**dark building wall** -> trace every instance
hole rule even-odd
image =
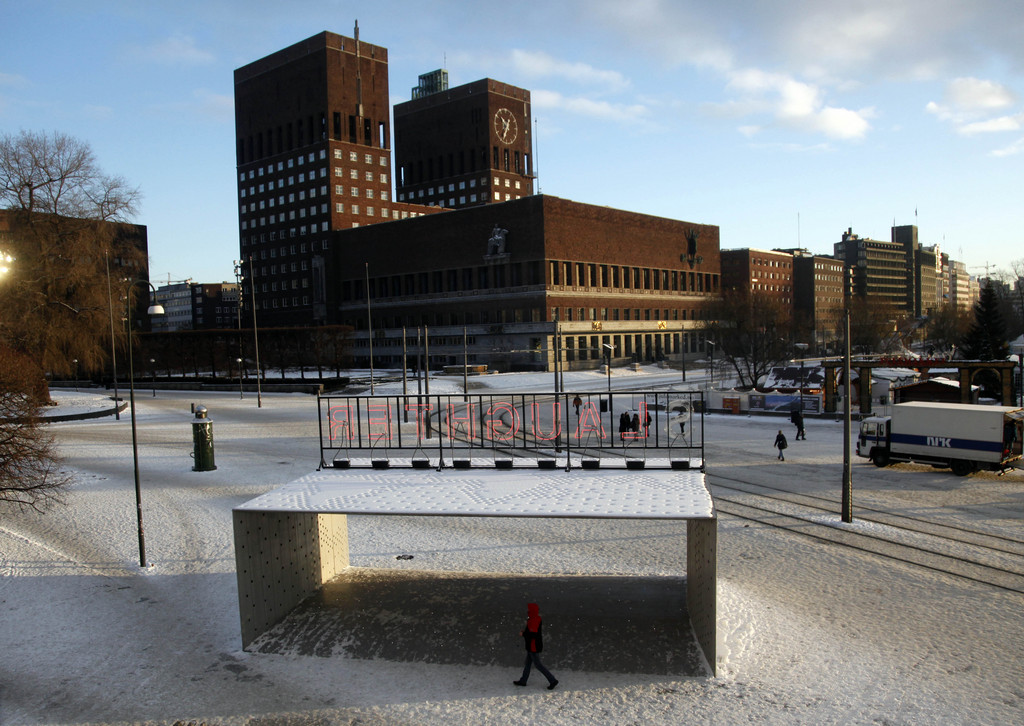
[[[297,149],[307,145],[332,140],[379,148],[390,148],[387,49],[358,41],[334,33],[324,32],[235,70],[236,157],[239,166]]]
[[[236,148],[238,167],[240,259],[253,262],[242,266],[244,306],[256,305],[259,326],[307,325],[328,322],[327,290],[323,267],[333,231],[438,211],[427,207],[396,203],[391,197],[392,184],[387,49],[333,33],[324,32],[235,70]]]
[[[336,296],[331,305],[339,314],[338,322],[366,328],[366,275],[368,262],[374,326],[428,325],[596,320],[698,320],[705,300],[719,292],[718,227],[631,213],[544,196],[533,196],[521,200],[337,233],[329,273]],[[686,235],[692,230],[698,231],[698,258],[691,269],[685,259]],[[504,252],[489,248],[488,241],[495,229],[506,230]]]
[[[398,198],[403,201],[460,208],[515,199],[533,194],[532,127],[529,91],[490,79],[483,79],[472,83],[426,95],[395,106],[396,183]]]

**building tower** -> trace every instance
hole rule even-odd
[[[326,31],[237,69],[234,74],[240,249],[242,260],[252,259],[252,279],[243,281],[243,305],[252,300],[250,284],[254,281],[259,325],[305,325],[327,321],[324,259],[331,247],[332,232],[418,213],[404,206],[391,203],[391,167],[387,49],[358,40],[358,24],[353,39]]]
[[[396,189],[399,201],[448,208],[461,208],[511,200],[532,195],[534,186],[530,94],[527,90],[490,79],[483,79],[449,90],[446,70],[439,70],[420,76],[420,84],[413,89],[413,99],[395,106]]]

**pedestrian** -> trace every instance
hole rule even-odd
[[[795,440],[806,440],[804,425],[804,420],[802,412],[798,409],[794,409],[791,415],[791,422],[796,426],[796,431]]]
[[[778,448],[778,459],[784,461],[784,449],[788,446],[786,438],[781,429],[780,429],[775,440],[774,446]]]
[[[640,429],[640,421],[638,413],[634,412],[631,419],[631,430],[636,433],[639,433]]]
[[[629,430],[631,424],[628,411],[623,411],[620,416],[619,421],[619,428],[620,440],[624,440],[625,432]]]
[[[528,616],[525,627],[521,634],[524,639],[526,657],[523,671],[520,679],[512,682],[517,686],[526,686],[531,669],[534,665],[549,681],[548,690],[553,690],[559,682],[545,667],[538,656],[543,651],[542,626],[542,620],[539,613],[539,606],[535,603],[528,603]]]
[[[580,408],[583,402],[579,395],[576,395],[573,400],[573,405],[578,418],[580,414]]]

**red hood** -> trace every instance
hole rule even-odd
[[[528,614],[527,627],[531,630],[536,631],[541,621],[539,610],[539,606],[535,603],[528,603]]]

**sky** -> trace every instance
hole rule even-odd
[[[152,280],[233,281],[233,260],[239,256],[233,125],[233,69],[325,30],[351,36],[358,20],[361,40],[388,48],[391,104],[408,100],[420,74],[445,67],[454,86],[489,77],[531,90],[539,192],[577,201],[721,227],[721,248],[802,248],[829,255],[844,231],[888,241],[892,225],[918,224],[920,243],[939,246],[978,275],[1004,270],[1024,256],[1024,44],[1024,7],[1016,0],[719,0],[559,0],[400,2],[183,0],[173,3],[43,1],[6,4],[0,55],[0,133],[59,131],[89,143],[101,168],[140,188],[143,198],[135,221],[148,226]]]

